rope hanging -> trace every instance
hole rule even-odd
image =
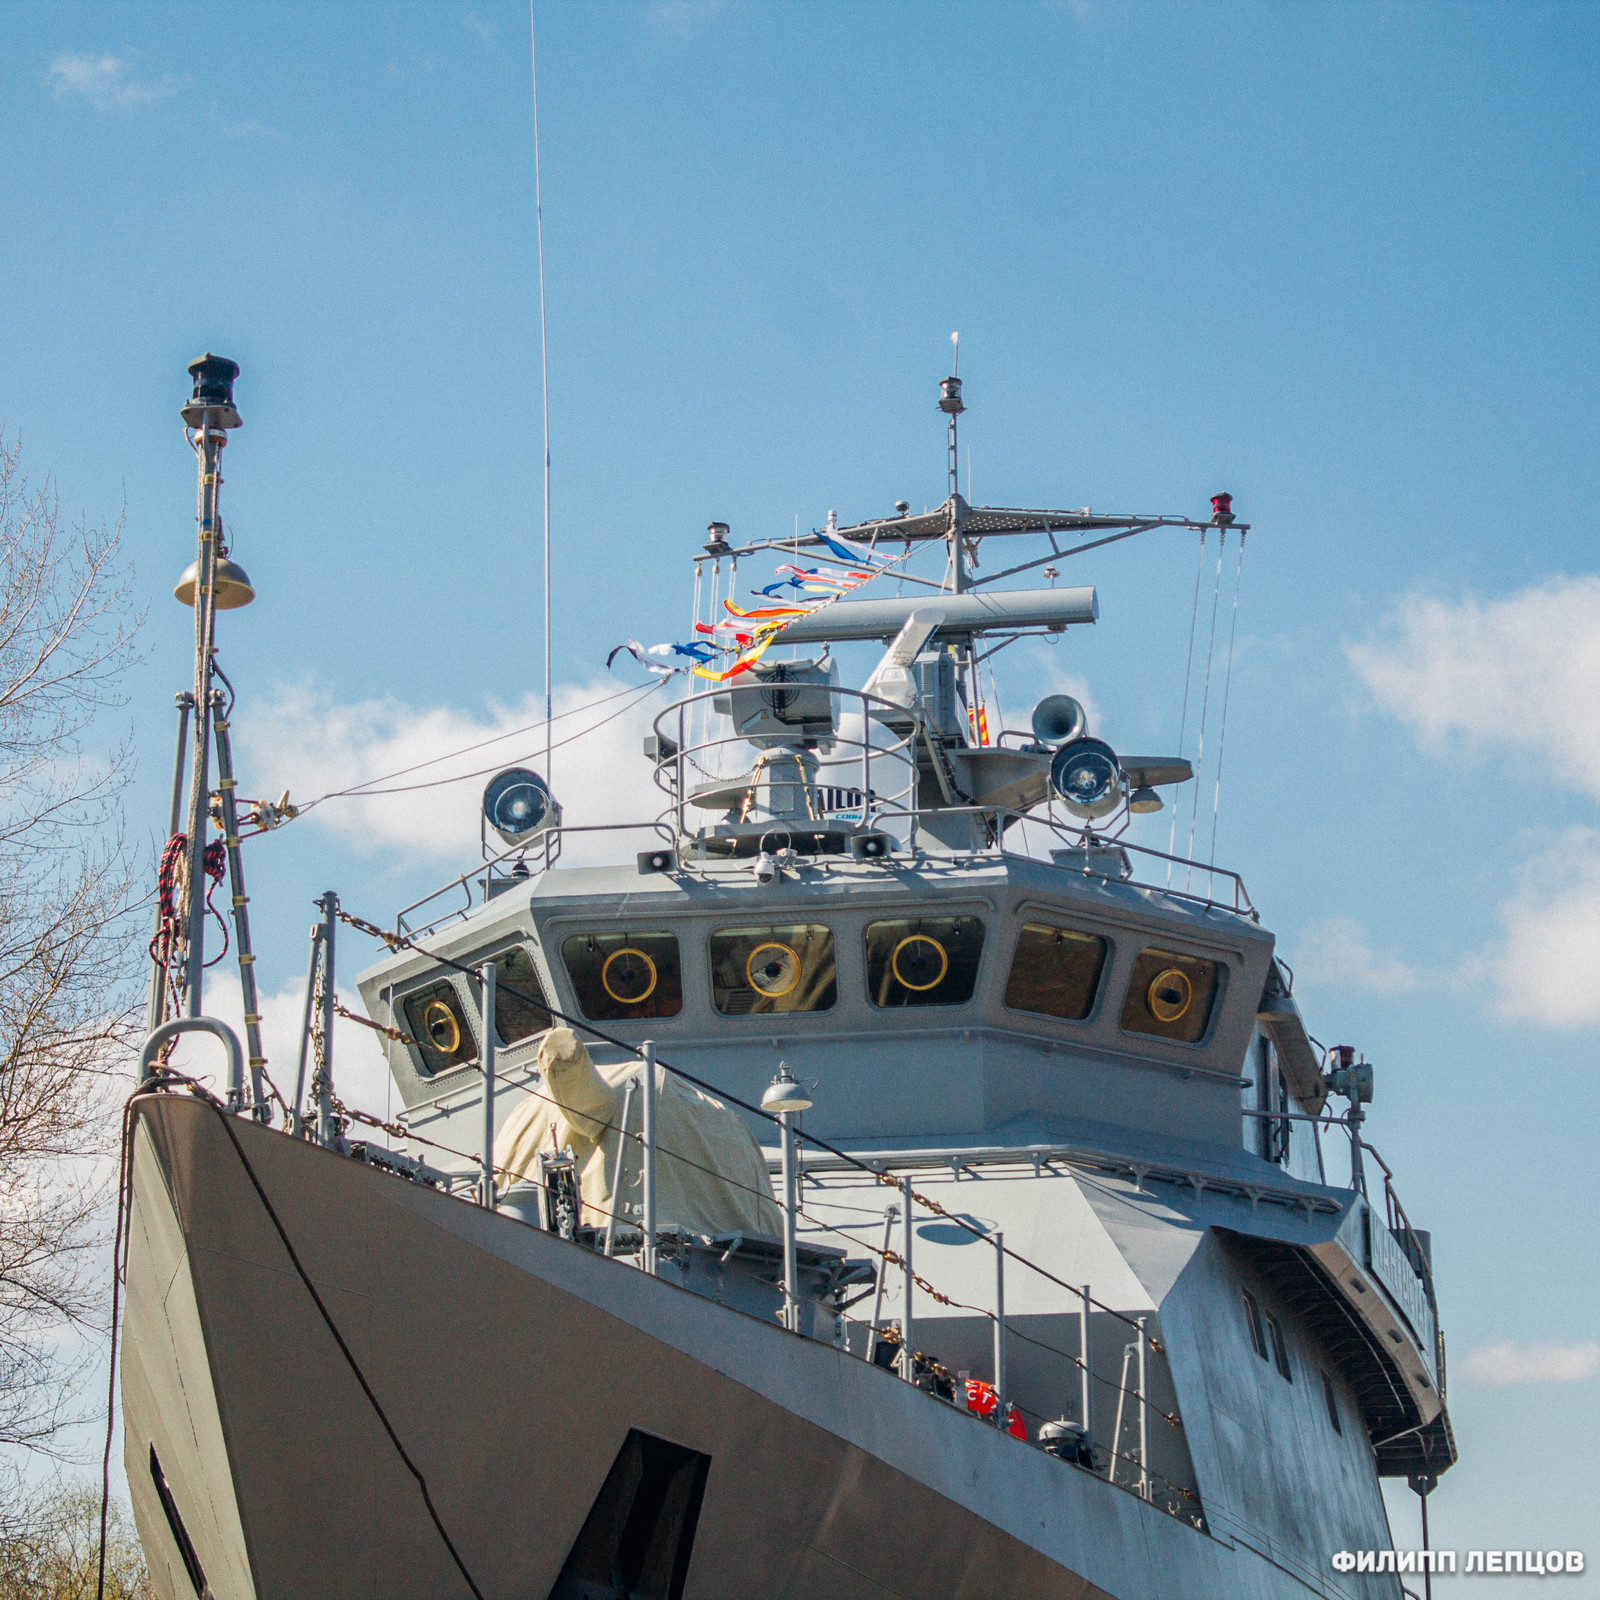
[[[1195,834],[1197,829],[1198,803],[1203,768],[1210,685],[1214,658],[1214,646],[1225,540],[1225,529],[1219,534],[1219,541],[1204,684],[1198,737],[1190,833],[1187,852],[1188,868],[1185,887],[1187,892],[1192,886]]]
[[[1186,668],[1178,748],[1179,757],[1183,755],[1187,721],[1187,709],[1192,680],[1193,649],[1197,624],[1198,602],[1205,550],[1206,528],[1201,528],[1191,612],[1191,622],[1186,657]],[[1174,800],[1169,831],[1169,858],[1175,855],[1176,831],[1178,816],[1178,803]],[[1171,886],[1173,863],[1170,858],[1167,867],[1167,887]]]
[[[1242,575],[1244,535],[1241,531],[1237,548],[1235,587],[1224,683],[1224,693],[1218,742],[1210,855],[1210,860],[1215,863],[1221,788],[1227,720]]]

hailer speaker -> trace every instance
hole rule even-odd
[[[674,850],[665,848],[637,853],[638,872],[643,875],[672,872],[677,868],[677,855]]]
[[[893,841],[889,835],[879,832],[870,832],[853,835],[850,840],[851,857],[857,861],[885,859],[890,855],[893,847]]]
[[[1083,706],[1072,696],[1060,694],[1048,696],[1040,701],[1032,714],[1031,725],[1035,738],[1045,745],[1057,746],[1082,736],[1087,730],[1087,717]]]

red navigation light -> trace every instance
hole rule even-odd
[[[1221,527],[1232,524],[1235,519],[1232,509],[1232,496],[1228,493],[1219,493],[1210,498],[1213,509],[1213,522]]]

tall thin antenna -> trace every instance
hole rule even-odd
[[[530,0],[530,50],[535,158],[536,222],[539,286],[543,419],[543,655],[546,741],[543,775],[548,783],[551,779],[553,699],[551,630],[551,510],[550,477],[551,471],[545,273],[542,225],[542,199],[534,3]]]

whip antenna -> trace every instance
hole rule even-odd
[[[546,736],[544,774],[547,780],[551,775],[551,726],[553,711],[551,632],[551,553],[550,536],[551,514],[550,479],[551,463],[549,418],[545,275],[542,223],[542,193],[537,86],[536,38],[533,0],[530,0],[530,49],[535,167],[536,226],[539,285],[543,430],[543,653]]]

